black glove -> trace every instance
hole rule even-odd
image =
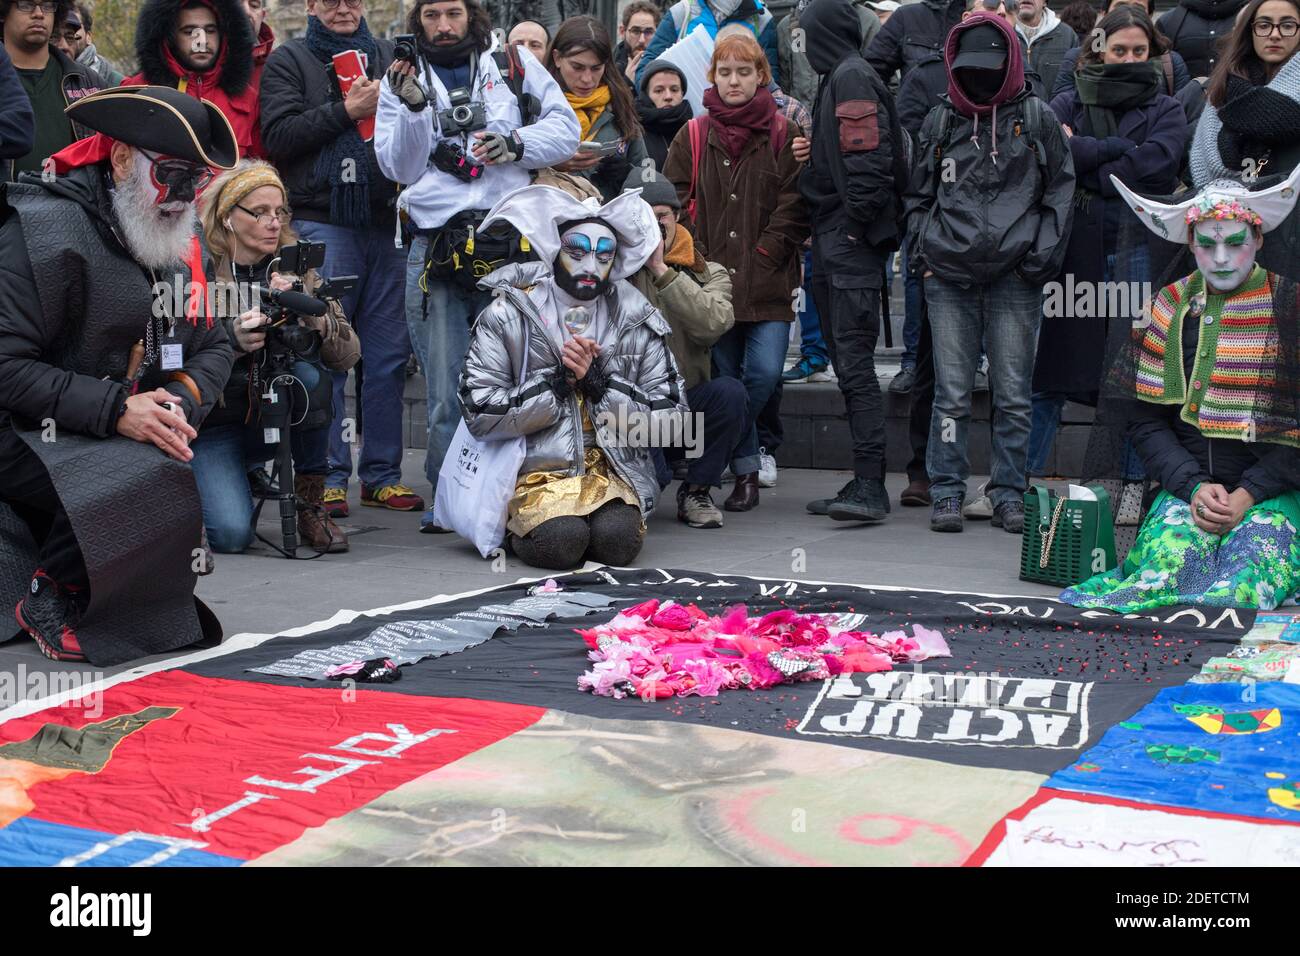
[[[609,376],[605,374],[603,367],[597,360],[593,360],[585,376],[578,383],[579,390],[592,402],[597,402],[604,396],[608,388],[610,380]]]
[[[558,401],[566,401],[574,392],[573,382],[570,378],[571,373],[566,369],[562,367],[551,374],[547,381]]]

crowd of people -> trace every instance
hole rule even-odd
[[[1296,0],[1185,0],[1156,17],[1153,0],[1076,0],[1056,12],[1042,0],[806,0],[779,18],[760,0],[634,0],[621,6],[615,30],[556,1],[522,4],[414,0],[396,36],[372,34],[363,0],[308,0],[304,35],[275,38],[264,0],[144,0],[131,64],[110,64],[94,47],[94,10],[69,0],[0,0],[0,181],[0,502],[21,520],[34,568],[17,620],[51,658],[105,660],[127,652],[108,621],[155,565],[120,568],[88,539],[201,539],[187,580],[254,542],[257,501],[293,500],[286,527],[319,554],[343,552],[354,468],[361,505],[420,513],[421,533],[471,535],[439,500],[470,483],[489,514],[486,537],[539,568],[634,562],[661,493],[675,481],[678,520],[698,530],[760,507],[760,489],[776,484],[784,387],[834,379],[846,405],[854,477],[807,511],[864,526],[887,521],[885,402],[875,360],[894,280],[904,289],[903,357],[887,390],[909,402],[911,457],[899,504],[929,508],[932,531],[960,532],[973,517],[1020,535],[1031,478],[1052,477],[1052,447],[1066,401],[1128,409],[1110,470],[1122,482],[1121,509],[1147,515],[1129,562],[1066,593],[1079,603],[1218,600],[1272,607],[1298,585],[1255,552],[1294,548],[1299,431],[1288,325],[1300,253],[1292,171],[1300,165],[1300,13]],[[193,480],[193,507],[139,521],[128,507],[100,509],[92,536],[85,488],[109,480],[93,449],[126,446],[122,438],[166,453],[122,458],[133,481]],[[426,383],[428,497],[402,482],[404,389],[413,362]],[[969,494],[972,397],[986,389],[992,409],[990,478]],[[1255,324],[1248,376],[1198,322],[1236,311]],[[1189,555],[1209,542],[1233,542],[1234,570],[1213,583]],[[211,631],[209,616],[180,594],[171,643]],[[1124,283],[1154,290],[1137,310],[1107,312],[1105,289]],[[1151,529],[1184,520],[1205,537],[1174,547]],[[511,467],[493,498],[474,456]],[[1061,311],[1046,306],[1059,286],[1096,292]],[[1174,332],[1187,355],[1149,380]],[[1241,532],[1250,521],[1279,529],[1266,543]],[[1135,347],[1136,379],[1115,374]]]

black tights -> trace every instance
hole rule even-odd
[[[511,545],[516,555],[527,564],[545,569],[568,570],[581,565],[586,560],[614,566],[625,566],[635,559],[642,546],[640,509],[620,501],[610,501],[588,517],[566,516],[549,519],[535,528],[527,536],[510,535]]]

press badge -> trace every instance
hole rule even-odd
[[[161,347],[161,368],[165,371],[173,371],[183,369],[183,346],[179,343],[164,343]]]

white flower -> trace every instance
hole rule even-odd
[[[1159,588],[1165,584],[1169,577],[1169,571],[1155,571],[1151,569],[1146,569],[1142,571],[1140,580],[1134,585],[1141,590],[1151,590]]]
[[[1178,509],[1171,510],[1164,516],[1163,523],[1172,526],[1181,526],[1188,525],[1192,523],[1190,516],[1191,515],[1190,506],[1185,505]]]
[[[1269,608],[1276,605],[1276,591],[1273,585],[1262,581],[1256,584],[1256,592],[1259,605],[1262,608]]]
[[[1269,513],[1265,512],[1255,512],[1251,517],[1252,523],[1267,525],[1272,525],[1273,519]]]

